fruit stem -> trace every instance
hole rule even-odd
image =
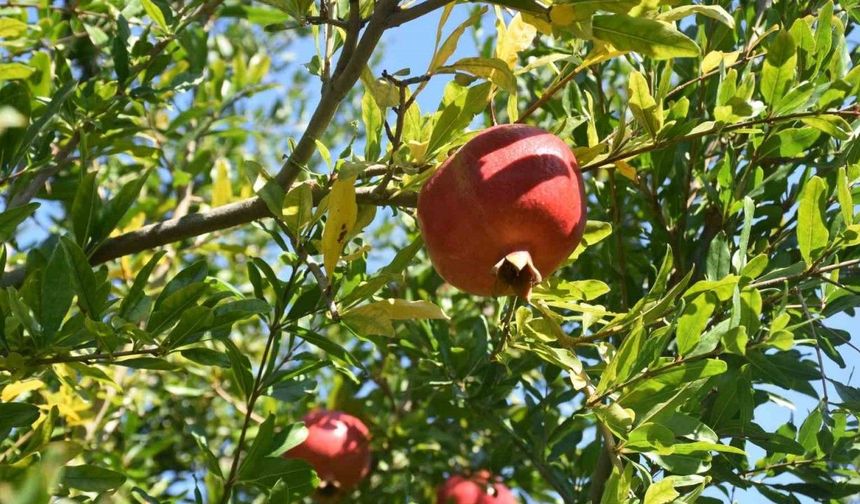
[[[533,264],[532,258],[529,252],[524,250],[518,250],[508,254],[497,263],[493,268],[493,272],[499,280],[519,297],[523,299],[528,300],[530,296],[532,287],[541,282],[542,278],[540,273]]]

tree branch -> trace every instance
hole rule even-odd
[[[399,9],[388,18],[387,27],[396,27],[427,14],[452,2],[454,0],[427,0],[422,3],[407,9]]]
[[[204,234],[249,223],[255,220],[272,216],[264,202],[258,196],[230,204],[217,207],[209,211],[190,214],[178,219],[167,220],[145,226],[107,240],[90,257],[91,264],[96,265],[121,257]],[[388,191],[382,194],[375,193],[373,187],[364,187],[356,189],[356,199],[359,204],[413,208],[417,205],[417,194]],[[21,268],[4,273],[0,281],[0,286],[19,285],[23,282],[26,272]],[[327,193],[327,189],[317,186],[314,190],[314,201],[316,205]]]
[[[396,7],[396,0],[381,0],[377,5],[360,40],[343,65],[339,59],[337,66],[339,70],[333,76],[309,122],[305,132],[275,178],[277,182],[285,191],[289,189],[316,150],[316,142],[324,132],[333,118],[339,105],[355,84],[387,26],[387,19]]]
[[[727,133],[763,124],[775,124],[810,117],[815,117],[825,115],[831,115],[846,116],[855,120],[860,114],[860,110],[853,106],[845,109],[831,110],[820,110],[788,114],[781,116],[771,116],[747,121],[726,126],[718,125],[710,129],[692,134],[668,139],[636,148],[626,152],[622,152],[585,165],[581,168],[581,172],[588,172],[600,167],[613,164],[617,161],[625,160],[644,153],[649,152],[682,142],[718,133]]]

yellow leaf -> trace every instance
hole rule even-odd
[[[618,173],[632,181],[638,182],[638,178],[636,170],[630,164],[623,160],[614,162]]]
[[[723,63],[727,67],[731,65],[737,61],[740,51],[729,52],[717,51],[711,51],[703,58],[700,65],[701,73],[704,74],[716,69]]]
[[[394,107],[399,105],[399,91],[393,83],[381,78],[378,79],[374,78],[369,68],[366,65],[360,76],[362,82],[371,94],[378,107],[384,111],[386,107]]]
[[[517,65],[518,53],[530,47],[537,32],[536,27],[525,22],[519,12],[511,21],[505,30],[502,24],[496,49],[496,56],[507,64],[512,69]]]
[[[224,158],[219,158],[215,161],[212,190],[212,196],[211,207],[217,207],[229,203],[232,198],[232,183],[230,174],[231,170],[230,164],[228,160]]]
[[[429,141],[420,142],[414,141],[406,142],[410,152],[416,163],[420,164],[424,164],[426,152]]]
[[[402,299],[388,299],[360,306],[347,311],[343,315],[343,319],[358,331],[364,334],[376,334],[388,336],[394,336],[393,320],[448,319],[447,315],[436,305],[427,301],[410,301]]]
[[[510,122],[514,122],[518,120],[519,116],[517,94],[509,94],[507,102],[507,107],[508,119]]]
[[[574,6],[569,4],[561,4],[559,5],[553,5],[550,10],[550,20],[552,25],[561,26],[565,26],[572,23],[577,20],[578,20],[576,15]]]
[[[474,26],[487,10],[485,6],[477,10],[451,33],[435,53],[428,69],[428,73],[433,73],[439,67],[443,66],[448,59],[455,51],[460,38],[468,27]]]
[[[41,380],[35,379],[31,379],[10,384],[5,387],[0,395],[0,401],[5,402],[10,402],[22,394],[39,389],[45,385]]]
[[[523,13],[523,20],[527,23],[535,27],[541,34],[548,35],[552,35],[552,25],[548,22],[543,17],[528,13]]]
[[[648,133],[652,138],[656,138],[657,134],[663,126],[663,114],[662,107],[658,104],[650,93],[648,83],[645,77],[639,71],[634,71],[629,74],[628,92],[629,96],[629,106],[634,116],[640,124]]]
[[[680,495],[674,488],[674,479],[670,477],[667,477],[662,480],[649,486],[646,491],[644,500],[645,504],[666,504],[675,500]]]
[[[587,131],[586,129],[588,143],[588,147],[594,147],[600,143],[598,133],[596,127],[595,116],[592,95],[587,91],[585,91],[587,106],[588,118]]]
[[[347,239],[355,224],[357,216],[357,208],[354,185],[356,176],[343,179],[338,178],[334,183],[329,195],[327,219],[322,236],[322,247],[325,268],[330,276],[333,272]]]

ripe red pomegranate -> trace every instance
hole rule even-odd
[[[524,125],[499,125],[482,131],[442,164],[423,186],[418,199],[418,218],[431,260],[438,273],[449,283],[466,292],[483,296],[517,295],[527,299],[532,287],[558,268],[580,242],[586,221],[586,205],[582,177],[572,151],[560,138],[540,129]]]
[[[309,431],[306,441],[283,454],[287,458],[303,459],[312,465],[322,481],[319,492],[319,497],[334,497],[348,494],[369,472],[371,461],[371,454],[369,444],[370,437],[368,428],[362,421],[355,417],[339,411],[316,410],[305,416],[304,422]]]
[[[503,484],[494,480],[488,471],[480,471],[469,478],[459,475],[453,475],[442,485],[437,489],[437,504],[515,504],[516,500],[512,492]]]

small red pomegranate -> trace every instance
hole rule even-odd
[[[306,441],[283,454],[287,458],[302,459],[312,465],[322,481],[317,497],[325,501],[348,494],[369,472],[371,461],[371,454],[369,445],[370,435],[367,426],[358,418],[339,411],[316,410],[305,416],[304,422],[309,431]]]
[[[558,268],[580,242],[586,221],[586,205],[582,177],[572,151],[560,138],[543,130],[525,125],[499,125],[482,131],[442,164],[423,186],[418,199],[418,217],[430,258],[437,271],[447,282],[464,291],[483,296],[517,295],[527,299],[532,287]]]
[[[442,485],[437,489],[437,504],[515,504],[516,500],[512,492],[503,484],[494,480],[488,471],[480,471],[468,478],[461,475],[453,475]]]

